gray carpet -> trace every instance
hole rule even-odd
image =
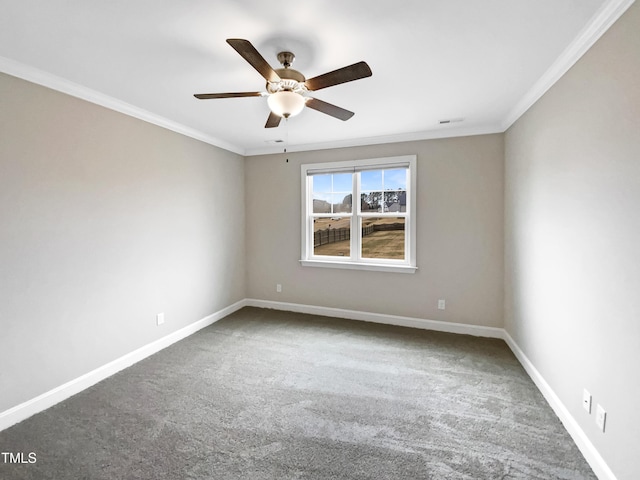
[[[246,308],[77,395],[1,433],[0,452],[36,452],[36,464],[0,464],[1,480],[28,479],[222,479],[592,479],[596,477],[559,421],[503,341],[259,309]]]

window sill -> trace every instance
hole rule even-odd
[[[371,263],[352,263],[336,261],[318,260],[300,260],[301,265],[307,267],[333,268],[355,270],[362,270],[386,272],[403,273],[413,274],[417,270],[417,266],[401,265],[375,264]]]

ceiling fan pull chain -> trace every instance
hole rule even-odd
[[[284,153],[287,153],[287,150],[289,142],[289,130],[288,121],[289,121],[288,117],[286,118],[285,119],[285,142]]]

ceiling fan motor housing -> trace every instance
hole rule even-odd
[[[288,51],[284,51],[277,54],[277,58],[280,64],[282,64],[284,68],[289,68],[291,65],[295,60],[295,56],[292,52]]]
[[[277,56],[278,60],[283,66],[285,68],[275,69],[276,74],[280,77],[281,81],[279,82],[267,82],[266,86],[268,93],[274,93],[280,91],[290,91],[301,94],[307,90],[304,84],[306,79],[302,73],[294,69],[288,68],[293,62],[296,56],[291,52],[286,51],[284,52],[279,52]]]
[[[304,83],[306,79],[303,74],[296,70],[289,67],[295,58],[294,54],[290,52],[279,52],[277,58],[284,68],[274,70],[281,80],[278,82],[271,82],[267,81],[266,87],[269,94],[268,103],[271,110],[275,114],[285,118],[297,115],[304,108],[305,102],[304,92],[308,91]]]

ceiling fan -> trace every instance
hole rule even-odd
[[[295,58],[292,52],[285,51],[278,53],[277,58],[283,67],[274,70],[247,39],[226,39],[227,43],[232,47],[252,66],[266,79],[266,92],[241,92],[197,94],[193,95],[199,99],[213,99],[247,97],[259,97],[268,96],[267,101],[271,111],[264,128],[277,127],[283,117],[288,118],[299,114],[305,106],[339,119],[345,121],[353,116],[355,113],[310,96],[307,92],[314,91],[371,76],[372,72],[367,63],[363,61],[308,79],[298,71],[290,68]]]

